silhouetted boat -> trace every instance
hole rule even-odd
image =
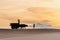
[[[21,27],[21,30],[24,26],[25,27],[29,26],[25,24],[20,24],[20,20],[18,18],[18,23],[10,23],[10,25],[12,29],[16,29],[20,27]]]

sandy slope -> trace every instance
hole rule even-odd
[[[18,30],[20,29],[16,30],[4,29],[0,29],[0,40],[60,40],[60,30],[58,29],[59,30],[53,29],[43,29],[45,30],[41,29],[28,29]]]

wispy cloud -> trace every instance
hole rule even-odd
[[[60,1],[58,0],[0,0],[0,20],[1,18],[4,22],[4,20],[13,21],[16,21],[17,19],[21,19],[22,22],[29,23],[42,22],[40,21],[45,22],[49,23],[48,22],[52,25],[59,26],[60,26],[59,23],[60,25],[60,20],[59,22],[60,18],[59,20],[60,16]],[[1,21],[0,21],[1,23],[3,22]],[[6,21],[6,22],[7,22],[8,21]],[[47,21],[46,21],[46,20],[47,20]]]

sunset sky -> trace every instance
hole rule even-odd
[[[9,23],[13,22],[17,22],[17,19],[20,19],[21,21],[21,23],[31,24],[36,23],[42,23],[40,22],[45,23],[46,23],[51,25],[57,28],[60,28],[60,0],[0,0],[0,28],[5,28],[3,27],[8,28],[9,27]]]

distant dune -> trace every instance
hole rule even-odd
[[[14,29],[13,30],[11,29],[0,29],[0,40],[60,40],[60,29],[16,29],[18,30]]]

